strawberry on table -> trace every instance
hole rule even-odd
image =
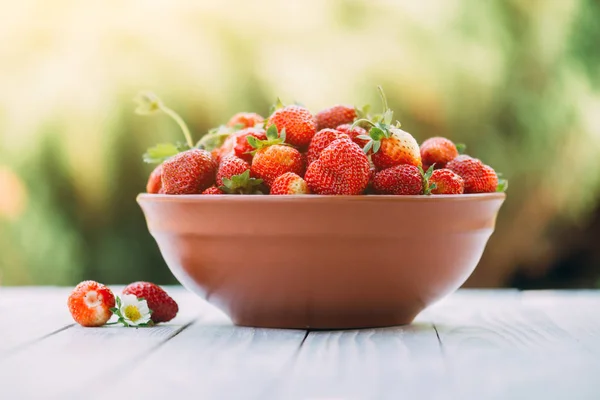
[[[168,293],[154,283],[140,281],[132,283],[125,287],[123,291],[123,295],[133,295],[140,299],[145,299],[150,310],[152,310],[151,319],[154,323],[167,322],[173,319],[178,314],[178,305],[168,294]]]
[[[380,171],[375,174],[373,182],[373,187],[376,192],[380,194],[403,195],[418,195],[423,194],[424,188],[423,177],[419,168],[413,165],[405,164],[401,164]]]
[[[161,192],[162,184],[161,180],[162,170],[162,164],[159,164],[152,172],[149,177],[146,188],[147,193],[151,193],[155,194]]]
[[[348,105],[336,105],[334,106],[323,110],[316,114],[317,130],[321,130],[327,128],[335,128],[340,125],[347,124],[351,124],[357,116],[355,108]]]
[[[363,193],[366,188],[369,181],[370,171],[370,167],[368,159],[357,144],[353,142],[346,135],[337,139],[321,152],[317,160],[310,164],[305,175],[305,179],[310,189],[313,193],[325,195],[357,195]]]
[[[436,169],[444,168],[447,163],[459,155],[458,149],[454,143],[448,139],[441,137],[432,137],[423,142],[420,147],[420,152],[424,171],[427,170],[430,166],[435,164]]]
[[[209,152],[199,149],[191,149],[174,156],[163,163],[162,182],[162,188],[166,194],[198,194],[215,183],[216,163]]]
[[[431,190],[431,194],[462,194],[464,191],[464,179],[449,169],[444,168],[434,170],[429,179],[429,186],[431,187],[436,186]]]
[[[284,144],[287,137],[287,131],[283,130],[279,134],[276,127],[277,126],[273,125],[268,128],[266,135],[268,139],[262,141],[251,136],[247,137],[250,143],[256,151],[252,160],[251,171],[252,176],[262,179],[266,186],[270,187],[276,178],[287,172],[293,172],[300,176],[303,171],[303,165],[301,153],[293,147]]]
[[[496,173],[491,167],[484,164],[481,160],[465,155],[460,155],[455,158],[446,164],[446,168],[451,170],[463,178],[464,182],[464,193],[480,193],[495,192],[498,185],[498,177]]]
[[[264,118],[258,114],[245,112],[240,112],[231,117],[229,121],[227,122],[226,126],[231,127],[241,127],[241,129],[246,128],[250,128],[254,127],[258,124],[264,123]]]
[[[111,290],[104,285],[97,282],[88,280],[82,282],[77,285],[68,298],[68,304],[69,310],[74,320],[79,324],[86,327],[96,327],[104,325],[112,316],[110,309],[115,306],[115,297]]]
[[[286,142],[294,146],[301,148],[306,148],[317,131],[315,119],[309,110],[304,107],[297,105],[289,105],[275,110],[269,118],[267,123],[267,127],[274,125],[280,133],[285,129],[286,135]]]
[[[309,194],[310,191],[306,182],[303,178],[293,172],[289,172],[282,175],[275,179],[271,188],[270,195],[282,195],[305,194]]]

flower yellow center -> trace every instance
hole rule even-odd
[[[125,307],[124,314],[125,317],[134,322],[140,319],[142,316],[137,306],[133,305],[129,305]]]

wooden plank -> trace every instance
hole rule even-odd
[[[534,398],[555,399],[575,398],[580,399],[597,399],[600,393],[600,383],[596,378],[600,371],[600,363],[566,330],[554,323],[543,313],[523,303],[519,293],[481,292],[470,297],[464,294],[451,298],[430,310],[429,316],[433,321],[439,335],[452,386],[451,391],[453,397],[464,399],[530,399]]]
[[[310,332],[289,374],[275,390],[262,398],[303,399],[416,399],[420,398],[433,399],[447,399],[448,389],[445,367],[436,334],[431,325],[424,322],[417,322],[410,326],[374,329],[339,331],[322,331]]]
[[[17,288],[4,288],[0,289],[0,314],[5,322],[0,329],[0,360],[11,352],[17,351],[34,342],[70,326],[73,322],[66,304],[70,289],[52,288],[33,288],[29,287]]]
[[[597,356],[600,356],[600,290],[556,291],[529,291],[523,292],[522,301],[526,306],[538,310],[548,317],[552,322],[570,335],[586,349]]]
[[[180,315],[170,323],[151,328],[143,328],[137,329],[114,326],[98,328],[84,328],[76,325],[31,344],[21,351],[9,354],[0,360],[0,387],[2,398],[35,398],[43,394],[44,398],[70,398],[86,393],[90,387],[96,388],[99,382],[109,382],[104,378],[129,369],[163,343],[181,331],[200,313],[208,314],[215,313],[214,309],[191,294],[180,290],[168,290],[180,305]]]
[[[305,331],[299,330],[264,329],[236,327],[223,315],[213,314],[210,319],[205,319],[194,324],[144,359],[136,368],[122,371],[111,378],[112,386],[98,396],[99,399],[131,393],[132,382],[136,382],[134,394],[140,398],[153,398],[244,399],[252,398],[269,399],[270,395],[265,395],[287,371],[288,367],[305,337]],[[161,383],[156,386],[153,382]]]

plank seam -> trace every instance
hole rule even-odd
[[[17,346],[11,349],[7,350],[2,353],[0,351],[0,358],[12,356],[39,342],[50,337],[68,329],[74,326],[74,322],[73,324],[69,324],[53,331],[49,333],[33,339]]]

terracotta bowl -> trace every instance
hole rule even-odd
[[[169,268],[183,285],[225,312],[235,324],[256,327],[334,329],[390,326],[411,323],[417,314],[433,302],[454,291],[465,282],[478,263],[494,227],[497,214],[505,198],[503,193],[488,194],[423,196],[261,196],[191,195],[184,196],[140,194],[137,199],[145,214],[149,230],[156,241]]]

